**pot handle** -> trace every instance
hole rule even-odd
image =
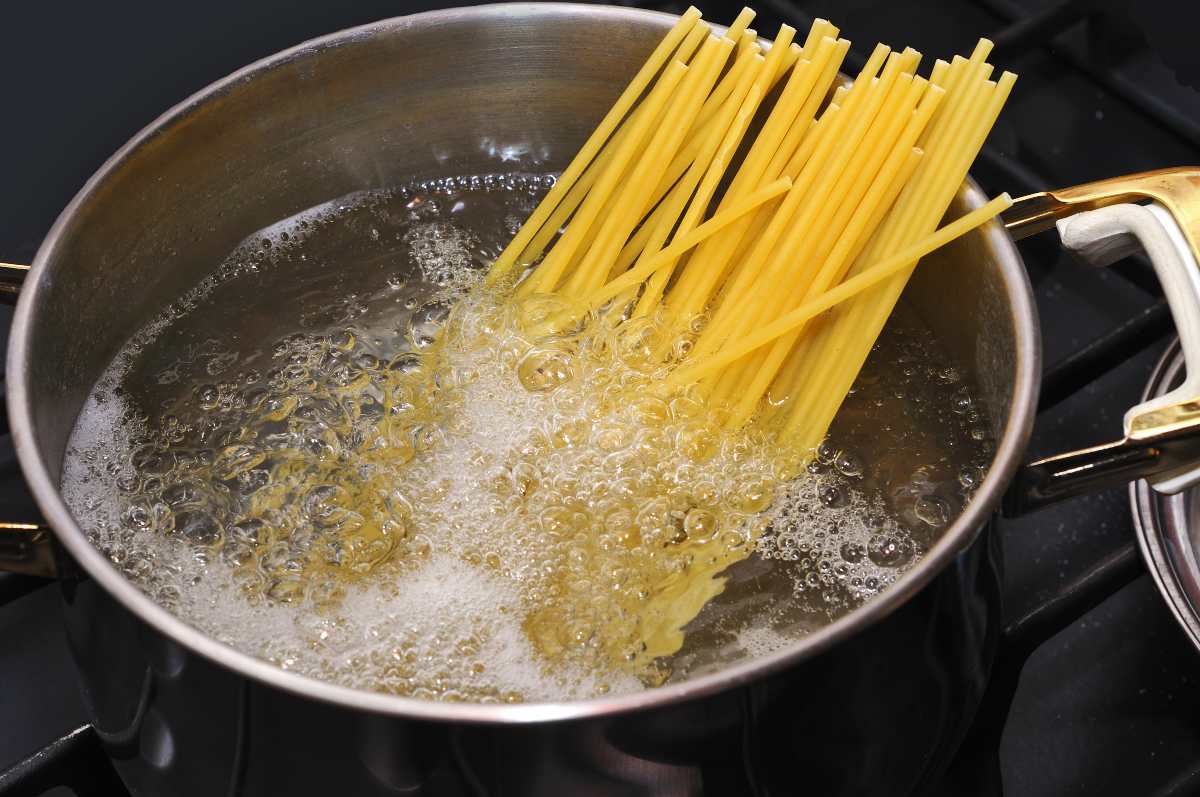
[[[1007,228],[1018,238],[1056,225],[1063,245],[1092,265],[1105,266],[1143,248],[1158,275],[1179,334],[1189,374],[1181,385],[1167,394],[1133,407],[1124,416],[1124,438],[1118,441],[1037,460],[1021,467],[1004,499],[1004,513],[1013,517],[1070,497],[1144,477],[1157,492],[1176,493],[1200,482],[1200,245],[1200,169],[1174,169],[1135,175],[1017,199],[1005,219]],[[1132,204],[1131,200],[1151,200],[1149,204]]]
[[[15,305],[21,287],[29,271],[30,266],[0,262],[0,304]]]
[[[0,572],[9,572],[32,576],[53,577],[57,575],[57,566],[49,526],[39,523],[0,522]],[[0,262],[0,304],[15,304],[22,284],[29,270],[29,266]]]
[[[0,522],[0,572],[6,572],[50,578],[57,576],[58,570],[51,532],[48,526],[40,523],[22,523]]]

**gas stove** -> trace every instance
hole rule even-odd
[[[985,699],[951,766],[928,793],[938,795],[1178,795],[1200,792],[1200,656],[1181,632],[1153,586],[1136,547],[1127,490],[1117,489],[1063,503],[1033,515],[997,521],[1004,555],[1005,629]],[[755,28],[767,35],[782,21],[803,29],[816,17],[832,18],[855,43],[908,43],[933,57],[968,50],[980,34],[996,40],[993,62],[1022,76],[973,173],[987,192],[1019,194],[1162,166],[1200,163],[1200,65],[1180,30],[1187,25],[1173,0],[1139,1],[1136,16],[1115,0],[910,0],[759,0]],[[104,158],[164,108],[245,63],[316,35],[401,13],[422,11],[446,3],[361,0],[353,4],[298,4],[277,0],[180,6],[140,1],[113,5],[80,4],[68,12],[46,3],[6,7],[0,18],[10,34],[0,55],[9,119],[0,132],[6,179],[0,201],[0,260],[27,263],[57,213]],[[1135,258],[1104,270],[1088,269],[1063,256],[1051,234],[1021,244],[1041,312],[1046,368],[1041,408],[1029,455],[1042,456],[1112,439],[1170,339],[1172,322],[1151,271]],[[108,795],[123,791],[85,720],[52,585],[28,577],[0,577],[0,796],[49,794]],[[0,520],[27,520],[36,516],[8,441],[6,421],[0,421]],[[711,19],[733,19],[736,6],[715,0],[703,8]],[[623,4],[679,12],[687,3],[629,0]],[[847,59],[854,68],[866,54],[860,48]],[[0,337],[12,316],[0,308]]]

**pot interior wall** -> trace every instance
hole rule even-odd
[[[1002,256],[1015,256],[1013,244],[998,224],[994,223],[958,239],[922,260],[903,294],[936,335],[954,363],[968,370],[968,382],[976,386],[995,440],[1001,439],[1012,405],[1017,364],[1016,321],[998,258]],[[950,221],[982,203],[984,197],[975,186],[967,185],[959,194],[945,217]]]
[[[212,271],[244,238],[273,222],[351,192],[446,175],[518,170],[549,171],[563,166],[670,23],[670,17],[640,17],[637,26],[618,11],[592,8],[581,26],[579,10],[551,7],[538,11],[536,24],[528,24],[529,8],[499,6],[427,27],[402,19],[358,31],[352,39],[306,47],[267,70],[249,68],[193,107],[176,108],[163,125],[110,163],[102,179],[87,189],[55,244],[39,253],[44,267],[36,292],[36,320],[31,330],[29,391],[36,398],[34,431],[50,472],[59,473],[66,441],[87,393],[123,343],[160,311]]]

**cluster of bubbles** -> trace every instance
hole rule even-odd
[[[978,411],[957,372],[937,366],[927,333],[886,334],[827,443],[800,478],[760,431],[728,432],[697,394],[660,395],[664,351],[684,354],[690,334],[670,336],[651,319],[615,324],[589,315],[554,335],[531,336],[545,319],[571,316],[572,308],[547,295],[512,302],[478,289],[479,269],[492,261],[550,179],[512,175],[459,178],[349,198],[281,223],[248,242],[213,276],[130,342],[92,394],[72,436],[63,492],[98,548],[157,602],[225,643],[299,672],[346,685],[434,699],[492,702],[580,697],[653,685],[700,670],[675,664],[672,657],[714,604],[726,636],[757,652],[764,625],[787,625],[778,607],[752,612],[718,612],[729,566],[748,560],[785,577],[792,587],[779,603],[836,615],[875,595],[907,568],[957,512],[980,477],[987,443]],[[238,351],[209,336],[160,357],[161,330],[209,310],[216,288],[285,262],[294,265],[320,252],[314,242],[334,227],[364,244],[363,257],[400,248],[406,256],[377,286],[344,291],[336,302],[322,289],[300,312],[298,327],[260,350]],[[151,400],[135,376],[145,371],[166,398]],[[881,430],[859,419],[882,410],[896,422]]]
[[[760,554],[796,562],[796,593],[813,593],[836,614],[847,605],[855,606],[890,585],[940,534],[961,511],[982,479],[990,442],[981,413],[959,371],[935,356],[938,342],[903,309],[873,351],[872,367],[863,371],[830,434],[806,466],[811,478],[789,484],[789,497],[772,510],[772,531],[759,545]],[[821,528],[813,528],[805,508],[814,499],[822,507]],[[791,492],[810,491],[810,501],[798,500]]]
[[[755,557],[729,569],[725,594],[710,604],[690,626],[683,652],[675,657],[676,672],[690,676],[713,670],[740,659],[768,654],[857,607],[888,588],[915,564],[965,507],[984,476],[992,445],[981,407],[959,370],[949,366],[936,338],[910,305],[900,304],[895,311],[823,443],[808,462],[805,475],[783,484],[766,516],[770,524],[757,541]]]

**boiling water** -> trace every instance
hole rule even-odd
[[[446,700],[508,701],[582,697],[681,679],[781,646],[872,598],[916,560],[958,512],[983,473],[990,445],[970,389],[911,311],[899,307],[818,455],[799,478],[780,481],[788,467],[759,433],[727,434],[691,396],[658,397],[644,329],[631,327],[530,341],[523,330],[558,308],[545,296],[512,306],[472,288],[549,183],[546,178],[518,175],[468,178],[354,196],[287,220],[249,240],[210,278],[130,341],[90,396],[71,439],[62,490],[93,542],[150,597],[211,636],[282,667],[350,686]],[[681,648],[676,625],[689,619]]]

